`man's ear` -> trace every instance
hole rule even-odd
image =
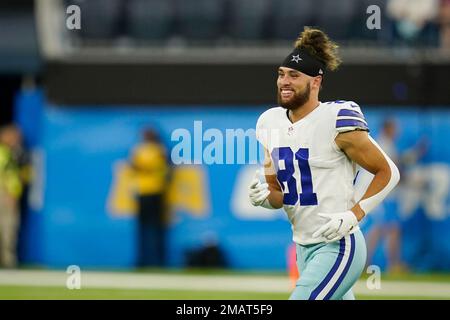
[[[321,76],[317,76],[313,78],[312,83],[312,87],[315,88],[319,90],[321,88],[322,78]]]

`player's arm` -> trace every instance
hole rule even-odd
[[[338,240],[350,232],[367,213],[378,205],[398,183],[400,175],[398,169],[389,157],[385,154],[374,140],[370,137],[366,131],[355,130],[338,134],[335,140],[337,145],[349,158],[374,175],[374,177],[367,190],[359,202],[350,210],[344,212],[332,213],[318,213],[318,215],[328,219],[327,223],[320,227],[313,235],[313,237],[325,237],[329,243]]]
[[[284,194],[279,183],[277,179],[276,172],[269,153],[267,149],[265,149],[264,170],[265,177],[270,193],[267,199],[272,207],[277,209],[283,207],[283,200]]]
[[[261,206],[265,208],[272,209],[277,209],[283,207],[283,193],[281,188],[276,177],[276,173],[269,153],[267,149],[265,149],[264,157],[264,172],[266,183],[261,183],[259,178],[260,174],[259,170],[256,171],[255,176],[251,183],[249,187],[249,194],[250,202],[255,206]]]
[[[366,131],[352,131],[338,134],[335,140],[337,145],[349,158],[374,175],[373,179],[362,198],[351,210],[355,215],[359,221],[370,211],[382,202],[382,201],[397,184],[400,178],[399,172],[396,166],[393,162],[383,151],[374,140],[370,137]]]

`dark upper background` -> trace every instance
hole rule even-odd
[[[415,7],[407,6],[399,0],[115,0],[17,0],[0,2],[0,116],[3,123],[11,120],[14,97],[22,85],[32,79],[44,88],[49,101],[66,105],[103,105],[202,104],[213,105],[274,104],[276,71],[279,63],[290,50],[293,42],[305,25],[316,26],[324,30],[340,44],[344,63],[338,72],[326,75],[321,99],[325,101],[340,99],[356,101],[367,106],[384,104],[395,105],[439,106],[444,107],[450,105],[449,75],[450,71],[450,0],[435,0],[417,1]],[[81,8],[81,30],[66,29],[66,8],[73,3]],[[366,27],[367,7],[374,4],[381,8],[381,30],[370,30]]]

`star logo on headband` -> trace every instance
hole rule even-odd
[[[300,57],[298,53],[297,55],[293,55],[292,58],[293,59],[290,61],[295,61],[297,63],[303,59],[301,58]]]

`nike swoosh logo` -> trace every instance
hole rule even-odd
[[[339,231],[343,223],[343,219],[339,219],[340,221],[339,227],[338,227],[337,231]]]

